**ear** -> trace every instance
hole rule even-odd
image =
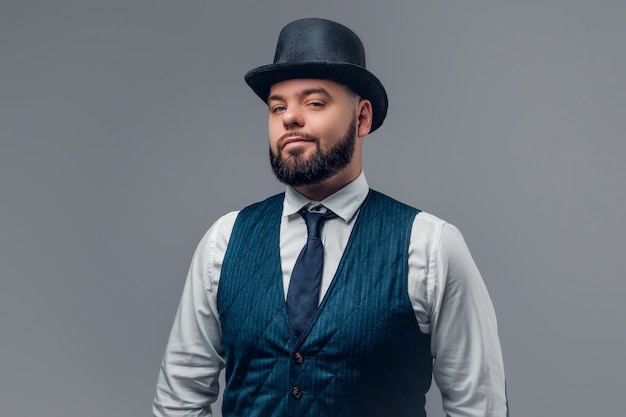
[[[357,109],[358,121],[358,125],[357,134],[359,137],[363,137],[370,133],[371,129],[372,121],[373,116],[372,105],[370,101],[366,99],[360,99]]]

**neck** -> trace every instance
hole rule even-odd
[[[313,201],[321,201],[338,191],[356,179],[360,173],[360,170],[355,173],[344,172],[343,175],[337,175],[319,183],[295,187],[294,188],[301,194]]]

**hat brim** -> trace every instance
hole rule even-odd
[[[370,100],[373,108],[372,132],[381,126],[386,116],[388,105],[388,100],[386,92],[381,82],[369,71],[359,66],[346,63],[318,62],[309,62],[305,63],[294,63],[272,64],[259,67],[248,72],[245,76],[245,81],[262,100],[266,102],[272,85],[285,80],[302,78],[329,79],[347,86],[363,98]]]

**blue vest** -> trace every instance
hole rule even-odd
[[[293,334],[285,306],[279,248],[279,238],[283,193],[243,209],[238,215],[224,259],[218,292],[218,305],[226,363],[226,382],[222,412],[224,417],[384,417],[425,416],[425,395],[430,386],[432,367],[429,336],[420,332],[407,290],[408,249],[413,219],[419,211],[371,190],[362,207],[335,276],[310,325],[299,339]]]

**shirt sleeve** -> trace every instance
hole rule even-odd
[[[159,373],[153,407],[154,417],[212,417],[211,405],[219,396],[219,376],[224,364],[224,355],[221,340],[221,333],[216,300],[220,268],[235,214],[231,213],[217,221],[208,231],[198,245],[193,257],[174,322],[169,337]]]
[[[460,231],[451,224],[444,223],[440,230],[439,244],[433,246],[432,260],[434,265],[429,280],[432,284],[432,301],[430,319],[431,341],[431,349],[434,359],[434,378],[441,392],[444,409],[448,417],[507,417],[507,407],[503,363],[494,309],[485,285]]]

